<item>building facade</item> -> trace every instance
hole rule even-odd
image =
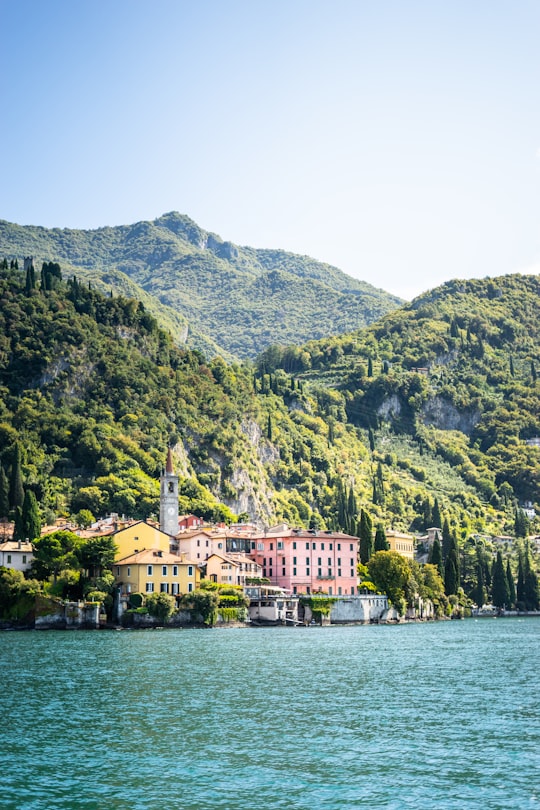
[[[293,529],[284,524],[268,530],[251,541],[252,550],[250,554],[261,566],[263,574],[274,585],[278,586],[291,593],[313,593],[322,592],[331,595],[356,595],[358,591],[357,563],[358,559],[358,538],[340,532]]]
[[[113,573],[115,577],[115,583],[120,597],[135,593],[140,593],[147,595],[158,592],[166,593],[176,596],[191,592],[198,587],[200,580],[200,571],[198,567],[193,561],[156,549],[148,549],[115,561],[113,568]]]

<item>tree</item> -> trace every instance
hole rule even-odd
[[[506,576],[508,587],[509,606],[514,606],[516,602],[516,590],[514,580],[512,573],[509,559],[507,559],[506,572]]]
[[[373,552],[373,526],[371,517],[368,512],[363,509],[361,511],[359,526],[359,539],[360,563],[367,564]]]
[[[444,577],[445,587],[445,592],[448,596],[457,594],[460,582],[459,565],[459,561],[456,538],[452,537],[449,551],[445,561]]]
[[[176,601],[173,596],[166,593],[159,592],[150,594],[146,599],[146,606],[150,615],[165,623],[174,614],[176,607]]]
[[[486,591],[484,582],[483,565],[481,561],[477,561],[476,568],[476,583],[470,594],[470,597],[476,604],[480,608],[486,603]]]
[[[111,536],[99,536],[84,540],[76,547],[76,555],[81,567],[88,572],[89,577],[98,577],[113,564],[117,549],[115,542]]]
[[[57,531],[37,539],[34,544],[34,559],[32,563],[32,570],[38,579],[46,579],[52,576],[55,581],[62,570],[68,569],[79,570],[80,565],[76,552],[82,541],[77,535],[69,531]]]
[[[41,520],[35,495],[31,490],[27,490],[25,494],[24,499],[21,516],[21,523],[20,527],[21,535],[13,538],[17,540],[28,540],[33,541],[41,536]]]
[[[373,364],[372,359],[370,356],[368,359],[368,363],[367,376],[369,377],[373,377]]]
[[[444,569],[441,544],[438,538],[439,537],[435,537],[429,556],[429,563],[435,566],[439,572],[442,578]]]
[[[509,605],[509,596],[508,583],[500,549],[498,550],[495,561],[493,565],[492,582],[492,604],[499,608],[503,608]]]
[[[439,504],[437,498],[435,498],[432,511],[432,521],[433,527],[441,528],[441,514]]]
[[[2,465],[0,465],[0,518],[7,518],[9,513],[9,483],[4,469]]]
[[[389,550],[389,546],[383,525],[379,524],[376,529],[374,545],[374,552],[386,550]]]
[[[21,449],[18,441],[15,446],[14,458],[11,469],[10,491],[9,495],[10,503],[10,507],[14,509],[18,506],[22,508],[24,500],[24,491],[21,466],[22,462],[21,457]]]
[[[529,522],[527,517],[524,511],[520,508],[516,508],[514,524],[514,528],[516,537],[524,538],[528,536],[529,530]]]
[[[373,554],[368,563],[369,579],[383,592],[387,595],[392,604],[402,613],[405,606],[405,593],[412,575],[410,567],[406,559],[396,552],[390,551],[380,551]]]
[[[445,517],[443,522],[442,533],[442,555],[444,560],[446,560],[451,546],[452,538],[452,534],[450,528],[449,522],[447,517]]]

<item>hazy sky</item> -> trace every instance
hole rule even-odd
[[[201,227],[239,244],[287,249],[333,263],[346,272],[408,299],[450,278],[540,271],[540,0],[181,0],[0,0],[0,148],[1,218],[21,224],[89,228],[132,223],[174,210],[190,215]]]

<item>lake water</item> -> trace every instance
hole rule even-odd
[[[517,810],[540,807],[540,618],[471,620],[418,625],[303,628],[72,632],[5,632],[0,635],[1,726],[0,731],[0,809],[9,810],[150,810],[159,808],[329,810],[349,808]]]

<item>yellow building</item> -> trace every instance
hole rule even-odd
[[[413,560],[414,558],[414,537],[408,534],[402,533],[391,530],[386,532],[386,537],[390,550],[398,553],[405,558]]]
[[[247,578],[262,578],[262,566],[244,554],[232,553],[228,555],[211,554],[205,562],[206,568],[206,578],[217,583],[245,586]]]
[[[169,593],[174,596],[192,592],[198,587],[200,580],[200,571],[195,562],[159,549],[147,549],[118,560],[113,564],[113,573],[115,577],[115,584],[121,597],[133,593],[151,594],[157,592]]]
[[[170,544],[171,540],[170,536],[156,527],[144,521],[139,521],[123,528],[114,533],[113,538],[117,548],[115,560],[121,560],[129,556],[145,550],[157,550],[168,554],[170,551]]]

